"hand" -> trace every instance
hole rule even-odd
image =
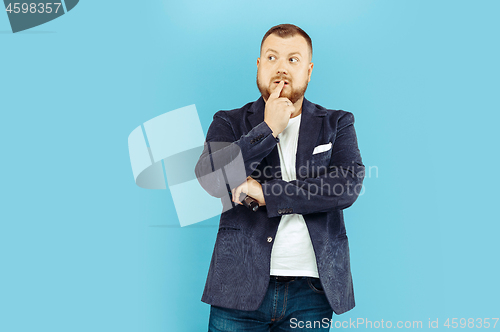
[[[263,193],[261,184],[253,178],[249,176],[246,181],[237,187],[232,189],[232,201],[241,205],[244,205],[239,200],[241,193],[243,193],[253,198],[258,202],[259,206],[266,205]]]
[[[282,80],[271,94],[266,102],[264,120],[267,124],[273,131],[273,136],[275,137],[285,129],[288,124],[291,115],[295,110],[293,103],[287,98],[283,97],[279,97],[282,90],[284,86],[284,81]]]

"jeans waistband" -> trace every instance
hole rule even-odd
[[[280,276],[272,275],[269,277],[273,280],[280,282],[287,282],[304,278],[306,277],[300,276]]]

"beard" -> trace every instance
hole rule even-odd
[[[281,92],[280,97],[284,97],[287,98],[294,104],[301,98],[303,97],[306,91],[308,84],[307,80],[304,85],[300,86],[295,89],[293,84],[291,80],[287,79],[289,83],[290,89],[292,91],[285,91],[285,86]],[[284,79],[284,77],[280,76],[275,77],[271,79],[268,85],[266,85],[260,81],[257,72],[257,86],[261,94],[265,101],[267,101],[272,91],[271,88],[274,83],[272,82],[278,81]]]

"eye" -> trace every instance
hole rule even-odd
[[[292,62],[298,62],[299,61],[298,58],[294,57],[289,59],[291,63]]]
[[[269,57],[268,55],[268,60],[272,61],[276,59],[275,56],[270,55]]]

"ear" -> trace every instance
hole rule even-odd
[[[257,66],[259,66],[260,61],[260,57],[258,58],[257,59]]]
[[[308,82],[310,82],[312,72],[314,65],[312,62],[309,64],[308,75]]]

